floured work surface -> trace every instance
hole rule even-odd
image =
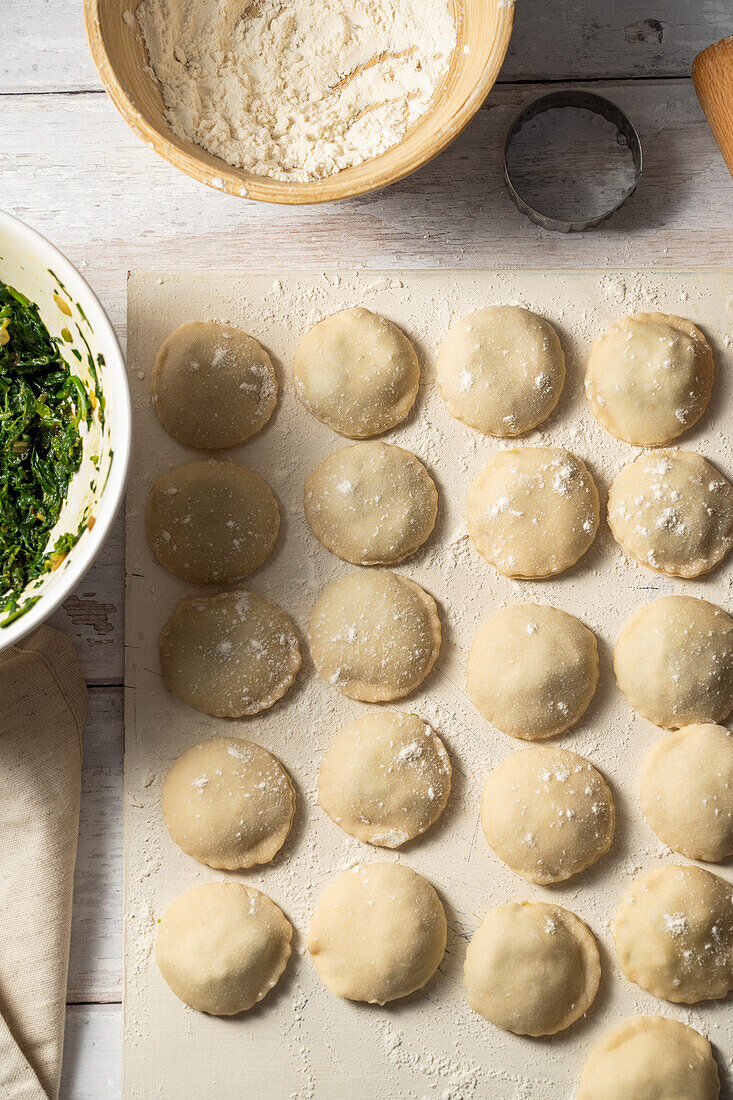
[[[697,594],[733,611],[733,559],[698,581],[666,579],[626,560],[603,519],[597,539],[579,565],[554,580],[508,581],[480,558],[466,537],[465,500],[471,480],[498,449],[529,444],[564,445],[589,464],[604,502],[611,479],[640,450],[616,441],[594,421],[583,392],[583,372],[591,342],[608,324],[627,312],[663,310],[690,318],[702,328],[715,350],[717,373],[709,410],[678,445],[704,453],[729,479],[733,474],[733,284],[729,273],[602,272],[249,275],[132,275],[128,287],[129,369],[135,416],[134,466],[127,497],[125,840],[126,917],[124,1042],[125,1096],[180,1097],[406,1098],[558,1100],[571,1095],[592,1044],[632,1013],[659,1014],[687,1022],[711,1039],[724,1077],[733,1052],[726,1001],[686,1008],[655,999],[627,981],[617,966],[608,924],[632,875],[662,863],[689,862],[665,850],[642,819],[636,779],[641,760],[662,732],[635,714],[616,688],[610,658],[617,633],[632,612],[660,594]],[[395,570],[418,581],[438,601],[445,635],[437,667],[417,691],[389,708],[417,713],[435,728],[451,752],[454,774],[451,800],[437,825],[397,854],[348,838],[317,806],[315,791],[319,765],[338,728],[370,707],[348,699],[317,676],[305,640],[310,610],[323,585],[355,569],[326,551],[309,532],[303,513],[303,480],[324,457],[349,443],[310,416],[295,398],[291,375],[292,355],[303,333],[326,314],[361,303],[400,325],[417,346],[423,371],[418,400],[407,422],[380,438],[412,450],[431,471],[440,493],[437,528],[424,547]],[[304,662],[296,684],[280,704],[254,718],[232,721],[205,716],[167,692],[159,672],[157,635],[181,598],[207,591],[175,580],[156,563],[144,537],[144,504],[152,481],[163,470],[204,456],[169,438],[152,409],[149,394],[152,360],[161,341],[182,322],[211,318],[243,327],[269,351],[277,368],[281,398],[269,426],[249,443],[221,456],[249,466],[266,478],[279,499],[283,520],[278,546],[245,585],[281,605],[299,629]],[[479,798],[488,771],[525,745],[489,727],[465,694],[465,655],[480,625],[502,605],[532,601],[554,604],[579,616],[598,636],[602,672],[596,697],[578,726],[551,742],[582,754],[601,770],[613,788],[618,820],[612,851],[591,869],[566,883],[548,888],[527,885],[493,856],[479,827]],[[448,948],[438,972],[422,991],[384,1008],[336,999],[321,983],[302,946],[315,902],[334,874],[357,862],[398,858],[426,876],[439,890],[449,918]],[[495,1028],[469,1009],[461,981],[466,943],[490,906],[518,899],[555,900],[585,920],[600,942],[604,972],[599,994],[586,1019],[551,1039],[521,1038]],[[238,1018],[218,1019],[188,1010],[171,993],[156,970],[153,948],[157,921],[175,897],[197,884],[227,877],[255,886],[270,895],[296,927],[294,954],[277,988],[256,1008]],[[198,740],[223,734],[251,738],[276,754],[293,778],[299,796],[294,828],[272,865],[231,875],[196,864],[172,843],[161,820],[160,793],[166,770],[180,752]],[[536,310],[556,326],[567,356],[568,378],[558,408],[546,424],[515,441],[490,438],[450,418],[435,382],[435,353],[453,319],[484,304],[516,303]],[[730,879],[729,865],[710,867]]]

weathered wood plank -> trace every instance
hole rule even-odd
[[[117,1100],[121,1094],[121,1037],[122,1021],[121,1004],[109,1005],[80,1005],[67,1008],[64,1059],[60,1095],[62,1100]]]

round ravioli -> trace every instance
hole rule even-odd
[[[575,617],[555,607],[527,604],[503,609],[489,619],[480,630],[469,652],[467,664],[467,687],[472,700],[482,716],[504,733],[527,740],[541,740],[558,734],[575,724],[586,710],[595,692],[599,670],[597,644],[594,634]]]
[[[183,753],[168,771],[162,790],[162,807],[165,824],[174,842],[189,856],[212,867],[233,870],[270,862],[282,846],[290,830],[295,810],[295,793],[288,774],[276,758],[255,743],[238,738],[220,737],[196,744]]]
[[[168,471],[155,481],[148,498],[146,513],[146,528],[149,544],[160,563],[179,578],[201,584],[229,583],[245,577],[262,564],[276,543],[280,525],[280,515],[277,501],[265,480],[249,469],[226,462],[209,460],[194,463]]]
[[[381,570],[352,573],[329,584],[321,592],[312,611],[309,632],[311,652],[316,668],[327,681],[348,697],[368,702],[390,701],[406,696],[425,679],[437,659],[441,642],[441,627],[435,600],[412,580],[388,571]]]
[[[513,871],[528,881],[545,885],[566,880],[584,870],[609,850],[613,839],[615,812],[611,792],[601,774],[584,758],[566,749],[538,745],[516,753],[504,760],[488,777],[481,801],[481,825],[487,841],[497,856]]]
[[[305,515],[313,534],[326,548],[346,561],[362,565],[395,564],[415,552],[426,540],[433,530],[437,514],[438,497],[434,482],[425,468],[415,456],[399,447],[378,442],[362,442],[343,449],[324,460],[305,482]]]
[[[686,1004],[725,997],[733,986],[733,887],[723,879],[697,866],[673,866],[658,867],[634,880],[621,902],[613,922],[613,935],[620,966],[628,979],[654,995],[672,1002]]]
[[[595,538],[600,516],[598,493],[591,474],[581,460],[566,450],[555,448],[524,447],[500,452],[491,459],[471,485],[467,505],[468,532],[480,555],[506,576],[530,579],[554,575],[571,567],[585,554]]]
[[[238,717],[255,714],[270,707],[285,694],[295,680],[301,661],[297,636],[291,622],[279,607],[253,592],[243,590],[214,596],[182,601],[161,632],[159,644],[163,677],[168,688],[187,704],[205,713],[221,717]]]
[[[733,737],[727,728],[714,724],[699,724],[686,727],[659,739],[648,752],[641,776],[640,789],[641,806],[648,823],[659,838],[673,850],[692,859],[719,861],[733,855]]]
[[[447,939],[447,924],[443,906],[435,890],[427,880],[406,866],[398,863],[374,863],[354,867],[336,876],[320,898],[312,918],[307,940],[307,948],[321,980],[334,995],[351,1000],[382,1004],[404,997],[425,985],[437,969],[443,957]]]
[[[630,557],[658,572],[674,576],[695,577],[710,570],[722,560],[733,545],[733,487],[708,461],[698,454],[673,450],[661,450],[643,455],[622,469],[616,477],[609,493],[608,508],[609,525],[617,541]]]
[[[585,924],[569,911],[554,904],[516,902],[496,907],[489,912],[469,943],[464,966],[464,981],[470,1007],[496,1026],[521,1035],[537,1036],[554,1034],[567,1028],[588,1011],[597,993],[601,972],[600,958],[594,937]]]
[[[231,326],[214,322],[188,322],[169,335],[158,351],[153,368],[151,385],[153,406],[163,424],[170,434],[185,444],[207,450],[225,449],[245,442],[262,429],[269,420],[276,406],[278,393],[276,376],[270,357],[254,338]]]
[[[451,782],[451,764],[442,742],[430,727],[413,714],[377,711],[351,722],[339,732],[330,747],[321,766],[318,784],[319,803],[333,821],[349,834],[374,845],[395,848],[425,832],[441,815],[449,797]]]
[[[600,424],[615,437],[632,444],[652,446],[666,443],[676,438],[698,421],[707,407],[713,386],[714,370],[713,353],[705,337],[694,324],[677,316],[658,313],[640,313],[623,318],[608,329],[592,347],[586,375],[586,392],[594,415]]]
[[[420,370],[415,349],[404,333],[388,320],[362,307],[355,307],[330,316],[310,330],[302,340],[295,354],[294,377],[296,392],[303,405],[319,420],[340,434],[350,438],[363,439],[383,433],[406,418],[414,402],[419,388]]]
[[[565,380],[565,358],[556,332],[548,322],[529,310],[514,306],[497,306],[478,310],[460,319],[452,326],[438,354],[437,365],[438,383],[451,415],[486,434],[505,437],[517,436],[537,426],[547,418],[557,405]]]
[[[657,725],[673,729],[696,723],[719,722],[726,718],[733,708],[733,619],[719,608],[704,600],[686,596],[665,596],[653,601],[635,613],[621,631],[614,652],[614,665],[618,686],[632,707],[641,715]]]
[[[717,1100],[720,1094],[720,1083],[717,1068],[710,1043],[694,1029],[678,1021],[662,1017],[635,1017],[617,1026],[592,1050],[583,1070],[576,1100],[696,1100]]]

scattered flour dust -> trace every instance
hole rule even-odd
[[[409,128],[425,113],[448,70],[456,42],[456,26],[447,0],[141,0],[136,14],[167,109],[167,120],[178,136],[200,146],[234,166],[279,179],[297,181],[319,179],[360,164],[397,144]]]

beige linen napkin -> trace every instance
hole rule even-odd
[[[37,1100],[58,1095],[62,1057],[72,893],[78,829],[81,780],[81,734],[88,701],[82,673],[71,641],[57,631],[43,626],[31,636],[0,654],[0,1097],[9,1100]]]

